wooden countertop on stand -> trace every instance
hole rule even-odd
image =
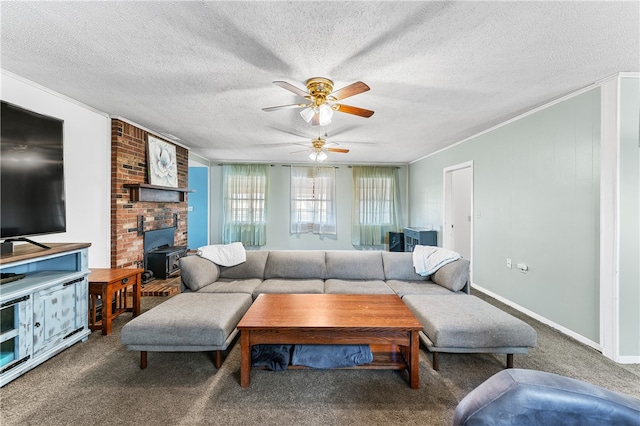
[[[51,248],[47,249],[28,243],[21,244],[15,245],[13,253],[2,254],[0,258],[0,265],[21,261],[43,256],[56,254],[84,248],[91,246],[91,243],[42,243]]]

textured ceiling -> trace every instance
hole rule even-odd
[[[120,116],[159,133],[171,133],[195,153],[213,161],[305,162],[306,152],[289,154],[321,133],[352,152],[348,154],[329,153],[328,163],[407,163],[445,147],[539,105],[622,71],[639,71],[639,2],[189,2],[1,2],[1,68],[115,116]],[[265,113],[261,108],[299,102],[299,97],[271,83],[283,79],[303,89],[305,80],[316,75],[333,79],[336,90],[361,79],[372,89],[342,102],[376,111],[369,119],[336,112],[332,123],[325,128],[309,127],[294,109]]]

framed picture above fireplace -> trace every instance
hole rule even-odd
[[[148,134],[147,151],[147,157],[149,184],[174,188],[178,188],[178,177],[176,155],[176,146],[152,136]]]

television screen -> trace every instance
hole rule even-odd
[[[10,238],[61,232],[66,232],[66,222],[63,153],[63,120],[50,117],[32,112],[6,102],[1,101],[0,148],[1,190],[0,194],[1,238]]]

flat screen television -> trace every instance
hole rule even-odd
[[[0,217],[1,237],[6,242],[19,240],[35,243],[25,237],[66,231],[66,216],[63,153],[63,120],[36,113],[1,100],[0,147]]]

